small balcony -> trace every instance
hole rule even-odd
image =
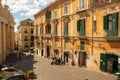
[[[34,39],[39,39],[39,36],[34,36]]]
[[[24,39],[24,41],[28,41],[28,39]]]
[[[97,7],[105,5],[118,1],[119,0],[95,0],[91,3],[91,7]]]
[[[52,34],[51,33],[47,33],[42,35],[44,36],[42,37],[48,38],[52,38]]]
[[[24,33],[29,33],[26,31],[24,31]]]
[[[34,31],[31,31],[31,33],[34,33]]]

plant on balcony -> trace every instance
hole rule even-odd
[[[27,77],[30,79],[33,79],[35,75],[34,71],[33,70],[29,70],[27,73]]]

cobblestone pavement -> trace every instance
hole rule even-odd
[[[47,59],[43,59],[43,58],[39,56],[35,56],[35,60],[38,61],[38,62],[34,64],[35,69],[34,70],[37,75],[37,80],[117,80],[117,77],[114,75],[109,74],[105,73],[98,72],[94,71],[84,68],[80,68],[76,66],[66,65],[61,66],[57,65],[50,65],[50,63],[51,61]]]
[[[51,62],[52,61],[45,58],[44,60],[44,58],[37,55],[35,55],[33,59],[33,57],[28,57],[27,55],[23,55],[22,59],[18,60],[15,59],[16,56],[13,57],[12,55],[13,62],[6,61],[8,62],[4,63],[8,65],[8,66],[12,64],[12,66],[13,66],[26,72],[27,71],[33,69],[34,69],[35,72],[37,76],[37,79],[34,80],[88,80],[86,79],[91,80],[117,80],[117,77],[114,75],[104,73],[98,72],[93,71],[85,68],[81,68],[76,66],[66,65],[61,66],[57,65],[52,65],[50,64]],[[15,60],[17,61],[14,61]]]

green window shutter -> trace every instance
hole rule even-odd
[[[67,36],[68,34],[68,22],[64,22],[64,35]]]
[[[77,23],[77,31],[80,31],[80,20],[78,20]]]
[[[120,74],[120,60],[119,62],[120,58],[120,55],[118,58],[118,71]]]
[[[55,24],[54,27],[54,35],[57,35],[57,24]]]
[[[104,26],[104,30],[108,30],[108,19],[107,15],[105,16],[104,17],[104,21],[103,19]]]
[[[51,26],[48,26],[48,32],[50,35],[51,31]]]
[[[84,50],[84,42],[81,41],[80,44],[80,50]]]
[[[66,22],[66,26],[67,30],[66,28],[67,32],[66,30],[66,35],[68,35],[68,22]]]
[[[113,36],[118,36],[118,13],[113,13],[112,15],[113,17],[113,21],[112,19],[113,25],[113,29],[112,27],[113,32]]]
[[[81,19],[80,22],[80,36],[85,36],[85,19]]]
[[[100,70],[102,71],[106,71],[107,67],[106,60],[106,54],[102,53],[100,55]]]

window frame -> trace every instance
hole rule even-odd
[[[65,1],[64,4],[64,15],[67,15],[68,13],[68,1]]]
[[[84,10],[88,8],[88,0],[79,0],[78,5],[79,5],[79,11]],[[81,2],[83,2],[81,3]],[[83,5],[81,6],[81,5]],[[83,6],[83,7],[82,7]]]

